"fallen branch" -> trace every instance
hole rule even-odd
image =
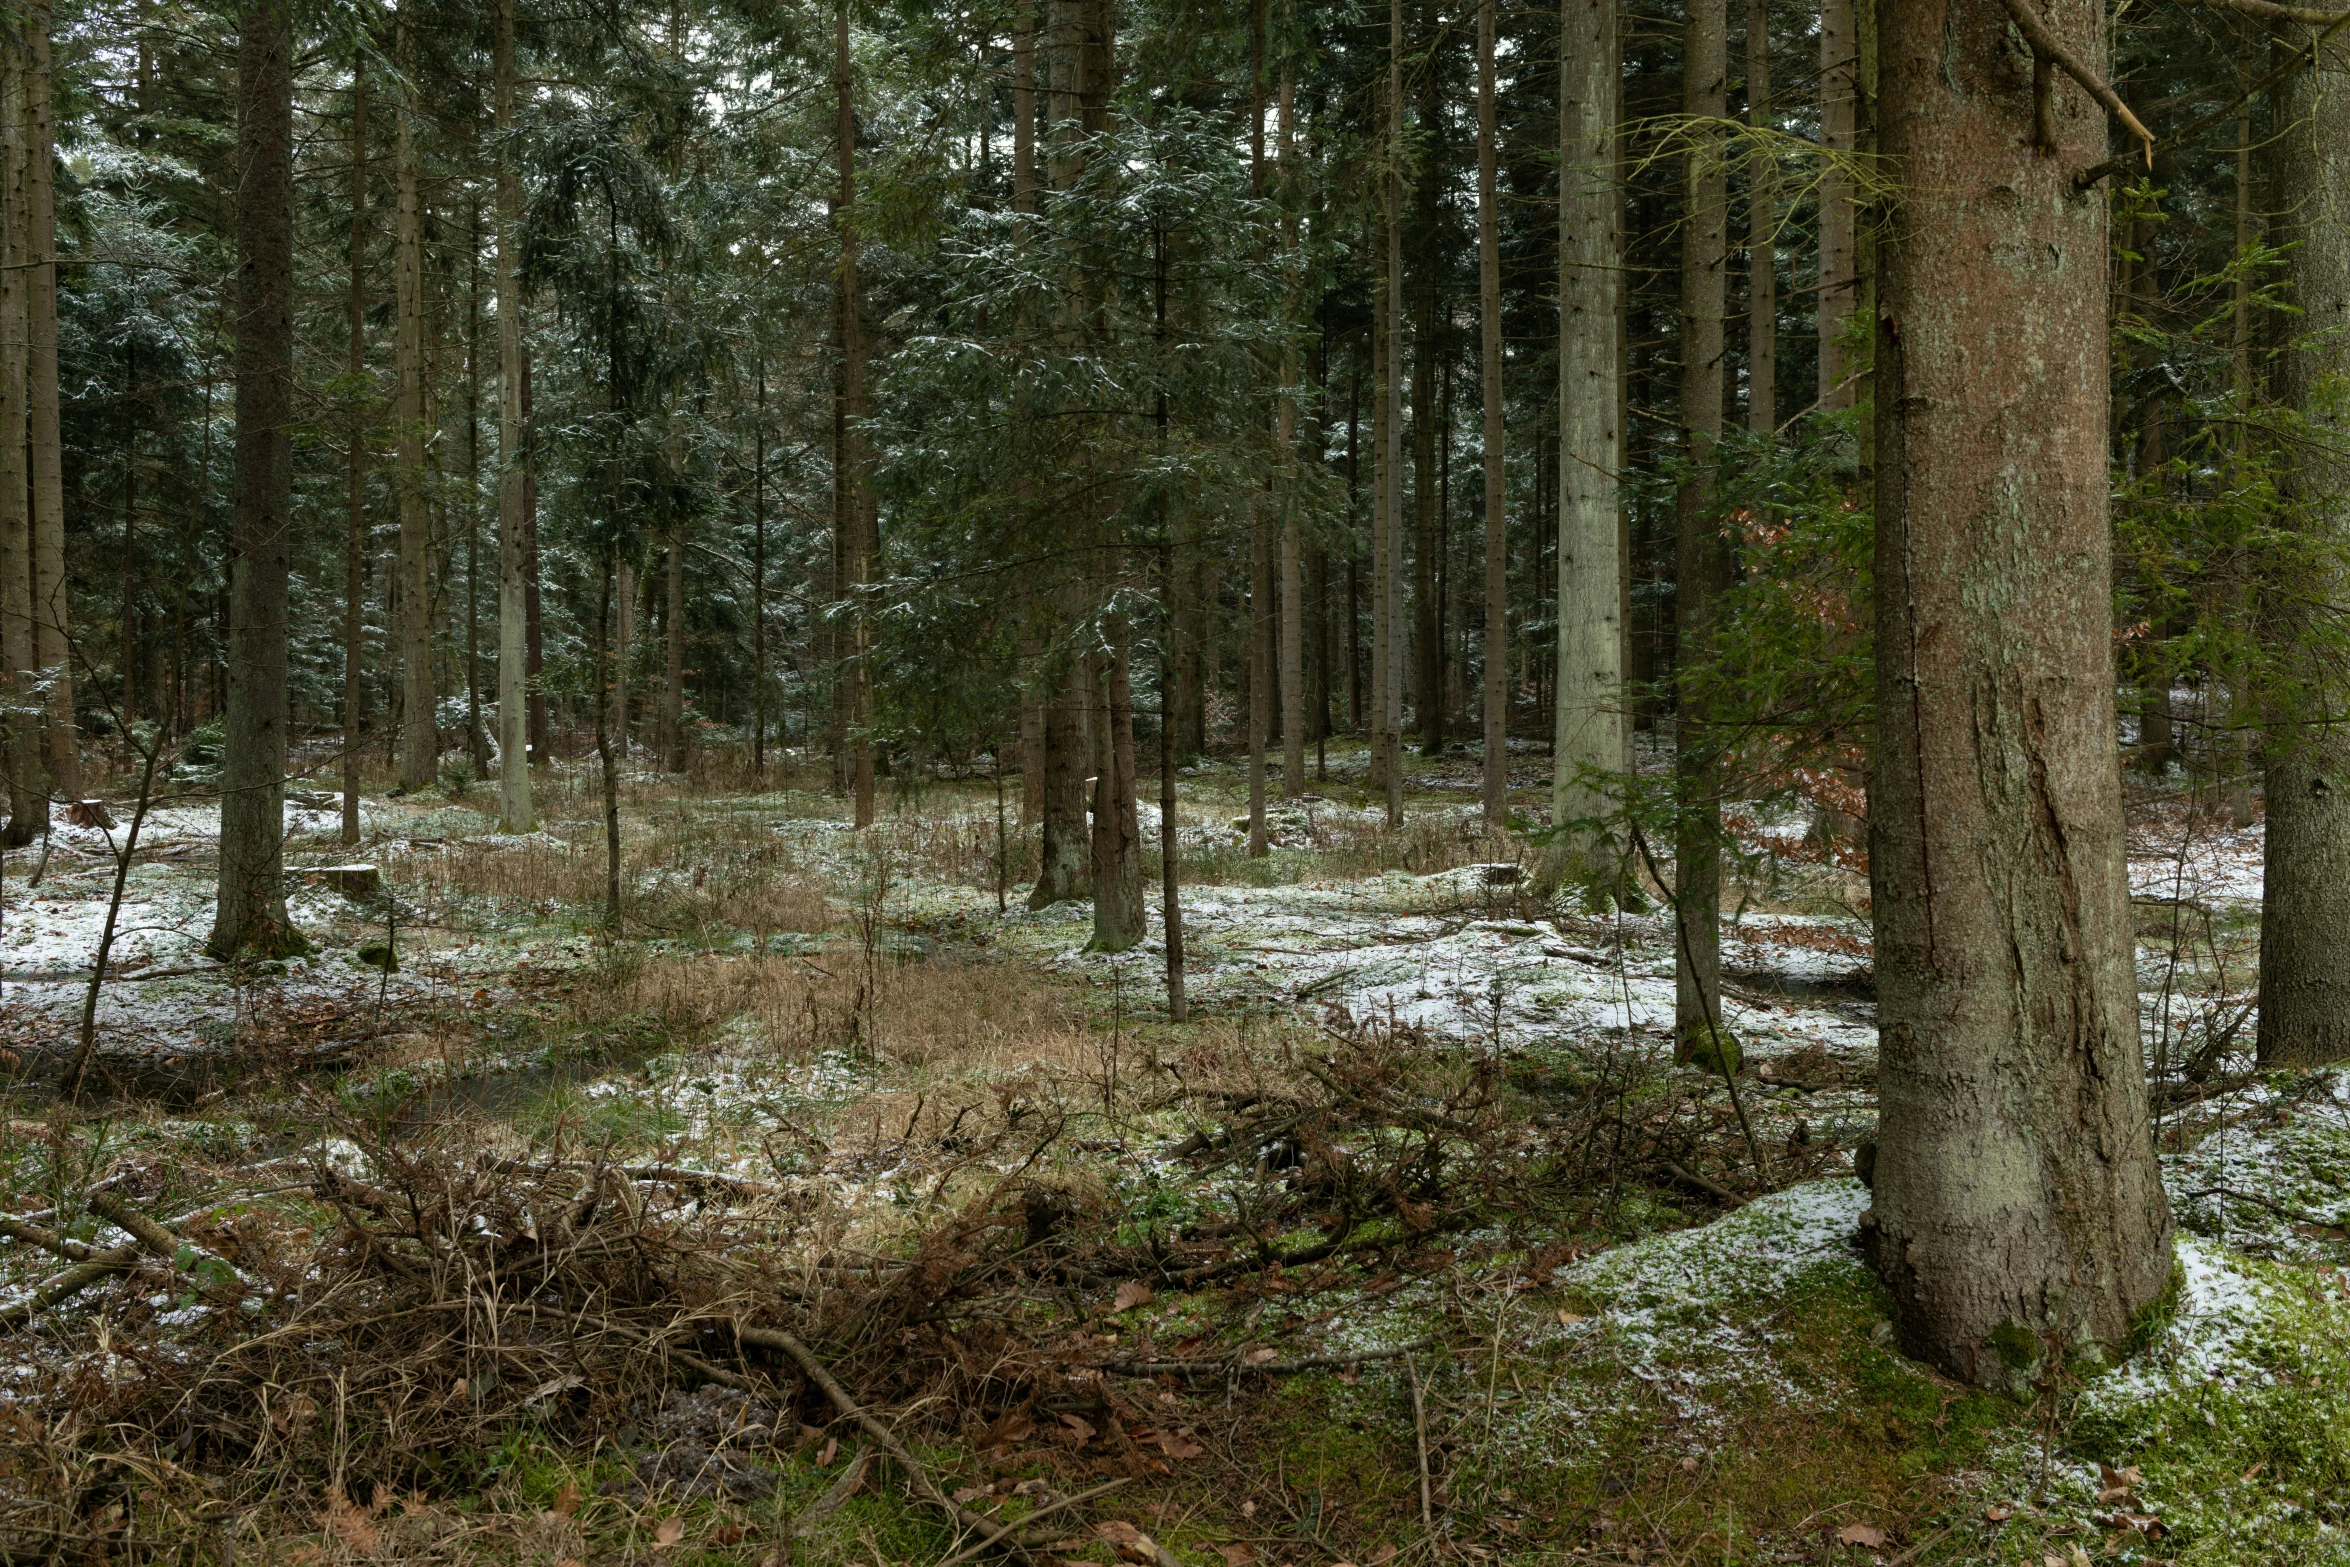
[[[1067,1508],[1117,1490],[1130,1482],[1131,1477],[1120,1477],[1080,1493],[1055,1499],[1035,1509],[1019,1522],[1018,1527],[1026,1529],[1048,1514]],[[936,1567],[954,1567],[984,1550],[993,1542],[989,1540],[982,1540],[960,1550],[938,1563]]]
[[[71,1261],[86,1261],[97,1254],[95,1249],[82,1242],[10,1216],[0,1216],[0,1235],[38,1247]]]
[[[127,1270],[136,1264],[144,1249],[140,1244],[134,1243],[100,1253],[42,1283],[29,1296],[0,1309],[0,1333],[12,1332],[26,1325],[39,1315],[102,1279]]]
[[[1732,1208],[1744,1207],[1746,1200],[1710,1179],[1684,1168],[1675,1162],[1668,1160],[1663,1162],[1663,1169],[1674,1180],[1708,1195]]]
[[[958,1526],[987,1534],[979,1549],[1002,1543],[1025,1555],[1027,1546],[1014,1527],[1000,1524],[953,1501],[937,1485],[925,1467],[903,1446],[891,1429],[857,1403],[816,1356],[793,1334],[737,1322],[733,1328],[740,1343],[781,1350],[803,1370],[842,1414],[856,1422],[885,1454],[898,1463],[915,1492],[924,1500],[948,1515]]]
[[[1431,1347],[1435,1340],[1424,1338],[1396,1348],[1341,1354],[1324,1354],[1251,1363],[1237,1355],[1150,1362],[1133,1361],[1096,1363],[1091,1369],[1121,1375],[1143,1377],[1163,1375],[1209,1375],[1244,1371],[1264,1375],[1285,1375],[1314,1370],[1349,1366],[1405,1357]]]
[[[133,1207],[112,1191],[102,1191],[89,1194],[87,1201],[89,1209],[131,1235],[150,1253],[167,1262],[176,1262],[182,1244],[180,1238],[148,1215]]]

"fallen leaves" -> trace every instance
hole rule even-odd
[[[1095,1537],[1109,1544],[1119,1553],[1137,1562],[1156,1565],[1159,1549],[1155,1541],[1129,1521],[1111,1520],[1095,1525]]]
[[[1248,1352],[1241,1357],[1243,1365],[1264,1365],[1275,1359],[1277,1352],[1271,1348],[1258,1348]]]
[[[654,1542],[656,1549],[674,1548],[684,1537],[684,1524],[681,1518],[670,1517],[661,1520],[655,1530]]]
[[[1143,1305],[1151,1304],[1155,1299],[1155,1293],[1148,1285],[1138,1281],[1130,1280],[1120,1285],[1116,1291],[1113,1302],[1113,1311],[1121,1313]]]
[[[1891,1536],[1884,1528],[1864,1522],[1855,1522],[1844,1526],[1838,1534],[1838,1543],[1845,1545],[1856,1545],[1869,1549],[1880,1549],[1889,1543]]]
[[[555,1517],[568,1518],[577,1512],[583,1500],[583,1494],[575,1483],[566,1480],[549,1504],[548,1511]]]

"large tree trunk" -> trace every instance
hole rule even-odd
[[[1567,63],[1561,110],[1560,254],[1561,260],[1557,589],[1553,825],[1597,818],[1611,809],[1605,788],[1593,776],[1622,773],[1629,762],[1623,688],[1623,622],[1619,581],[1622,566],[1617,475],[1620,464],[1618,285],[1622,228],[1616,145],[1618,39],[1616,0],[1562,0],[1562,59]],[[1555,838],[1551,859],[1553,873],[1586,878],[1605,835],[1593,832]]]
[[[1855,0],[1822,0],[1819,40],[1820,124],[1822,145],[1829,155],[1819,182],[1819,252],[1815,294],[1818,344],[1817,403],[1825,411],[1852,407],[1855,389],[1849,385],[1844,344],[1857,298],[1855,242],[1856,210],[1854,187],[1844,162],[1856,149],[1858,93],[1858,47]]]
[[[839,250],[837,305],[840,358],[840,411],[835,476],[836,524],[847,594],[856,601],[850,613],[849,701],[848,705],[849,783],[856,827],[872,826],[875,815],[875,771],[869,728],[872,716],[871,629],[863,594],[873,569],[875,519],[866,454],[859,425],[865,416],[865,348],[858,271],[858,247],[848,214],[855,201],[855,137],[854,88],[848,0],[838,0],[835,33],[836,142],[839,182],[834,214]]]
[[[1111,650],[1101,662],[1103,699],[1097,710],[1105,717],[1107,734],[1093,797],[1092,848],[1094,934],[1091,944],[1096,951],[1124,952],[1142,940],[1146,927],[1137,800],[1137,758],[1134,738],[1128,628],[1121,618],[1110,624]]]
[[[1039,874],[1028,901],[1032,910],[1086,895],[1090,857],[1085,789],[1088,755],[1082,702],[1090,700],[1077,660],[1048,674],[1042,701],[1043,766]]]
[[[1305,794],[1304,757],[1306,734],[1303,550],[1294,482],[1285,483],[1281,508],[1278,553],[1279,590],[1278,675],[1284,767],[1281,792],[1286,800]],[[1292,311],[1298,308],[1302,280],[1299,271],[1297,160],[1294,69],[1285,55],[1277,103],[1281,154],[1279,165],[1286,289]],[[1293,340],[1284,344],[1275,442],[1283,472],[1293,482],[1299,460],[1297,430],[1298,351]]]
[[[1438,456],[1439,409],[1438,370],[1448,346],[1438,329],[1440,192],[1437,171],[1444,163],[1442,149],[1431,146],[1427,168],[1415,184],[1413,231],[1415,253],[1412,396],[1412,685],[1424,755],[1440,755],[1445,740],[1445,653],[1438,563],[1443,559],[1438,501],[1442,486]],[[1420,71],[1419,125],[1424,136],[1438,136],[1444,121],[1439,72],[1424,67]],[[1423,30],[1433,31],[1423,0]]]
[[[2036,1386],[2076,1349],[2119,1346],[2171,1276],[2171,1226],[2152,1145],[2140,1048],[2116,733],[2108,497],[2106,203],[2073,190],[2072,173],[2105,157],[2105,117],[2066,79],[2053,83],[2054,156],[2035,151],[2033,72],[2017,57],[2006,13],[1988,0],[1886,0],[1883,148],[1906,190],[1886,245],[1876,348],[1876,752],[1871,783],[1871,861],[1881,1037],[1879,1150],[1864,1238],[1890,1290],[1905,1351],[1983,1385]],[[2092,65],[2104,57],[2100,0],[2057,0],[2047,25]]]
[[[241,17],[238,78],[239,117],[234,202],[237,229],[235,506],[232,542],[225,754],[216,917],[206,948],[215,958],[288,953],[307,946],[286,914],[282,852],[284,779],[287,754],[288,586],[292,520],[293,325],[292,169],[294,41],[286,7],[279,0],[250,0]]]
[[[496,288],[499,338],[499,550],[498,731],[501,831],[529,832],[535,824],[530,771],[529,679],[529,527],[524,395],[525,376],[519,262],[521,185],[506,143],[516,114],[515,0],[496,0],[494,47],[494,112],[500,139],[496,171]]]
[[[1478,197],[1484,507],[1483,755],[1482,796],[1484,830],[1489,837],[1500,836],[1507,828],[1507,758],[1508,550],[1504,456],[1503,341],[1501,314],[1496,134],[1495,0],[1478,0]]]
[[[348,848],[360,842],[360,743],[365,714],[365,563],[368,539],[365,497],[369,403],[366,375],[365,274],[368,98],[363,51],[354,58],[351,193],[346,367],[353,395],[346,477],[346,518],[343,634],[344,672],[340,842]]]
[[[413,128],[415,106],[405,94],[396,107],[396,183],[395,276],[396,280],[395,401],[399,527],[397,618],[402,682],[399,783],[410,794],[432,786],[438,774],[436,693],[431,654],[430,517],[426,490],[428,429],[421,195]],[[396,49],[413,82],[413,49],[403,12]]]
[[[1248,554],[1247,623],[1247,727],[1249,808],[1248,855],[1253,858],[1269,854],[1266,765],[1273,706],[1274,613],[1270,588],[1272,512],[1282,502],[1278,492],[1283,457],[1277,433],[1271,464],[1250,519]],[[1250,13],[1251,70],[1249,147],[1251,197],[1261,201],[1266,195],[1264,140],[1267,0],[1254,0]],[[1258,259],[1264,258],[1260,236]]]
[[[1389,453],[1389,423],[1393,408],[1390,316],[1392,307],[1388,289],[1385,204],[1383,200],[1370,247],[1380,266],[1373,288],[1372,351],[1373,412],[1372,445],[1373,490],[1369,534],[1369,557],[1371,641],[1370,716],[1367,724],[1370,747],[1368,782],[1372,788],[1384,791],[1388,759],[1387,726],[1390,622],[1387,577],[1389,569],[1389,490],[1396,480]],[[1382,195],[1388,179],[1381,175]]]
[[[1387,334],[1386,421],[1382,458],[1387,477],[1384,491],[1386,547],[1382,598],[1389,631],[1384,652],[1385,673],[1382,764],[1389,827],[1403,825],[1402,737],[1405,636],[1403,615],[1402,342],[1402,184],[1400,170],[1405,155],[1402,106],[1403,0],[1391,0],[1387,104],[1390,171],[1386,181],[1385,325]]]
[[[2303,314],[2290,328],[2297,340],[2279,356],[2276,391],[2282,406],[2308,419],[2322,437],[2282,443],[2280,478],[2313,535],[2313,558],[2326,563],[2320,582],[2291,586],[2287,625],[2332,615],[2350,586],[2337,555],[2350,540],[2350,462],[2343,455],[2350,431],[2337,391],[2350,374],[2350,237],[2342,226],[2350,198],[2350,43],[2333,36],[2321,48],[2314,69],[2291,73],[2281,91],[2272,155],[2275,206],[2270,241],[2282,251],[2292,301]],[[2266,845],[2259,978],[2258,1060],[2263,1067],[2307,1068],[2350,1058],[2350,729],[2321,715],[2341,711],[2339,680],[2330,680],[2322,656],[2288,649],[2310,691],[2329,694],[2309,721],[2276,725],[2265,775]]]
[[[50,791],[67,800],[79,799],[81,789],[65,566],[65,526],[59,396],[57,277],[55,261],[50,3],[39,0],[27,7],[25,34],[29,55],[26,88],[26,139],[29,345],[28,393],[35,654],[47,684],[45,747]]]
[[[0,41],[0,657],[10,800],[6,843],[21,846],[47,830],[47,787],[38,716],[28,447],[29,223],[25,136],[26,60],[13,42]]]
[[[1675,847],[1676,1057],[1719,1056],[1721,1017],[1719,933],[1721,838],[1717,739],[1699,675],[1708,659],[1716,602],[1729,585],[1731,564],[1725,527],[1716,515],[1709,473],[1723,424],[1727,240],[1726,169],[1718,132],[1697,132],[1686,159],[1681,268],[1679,416],[1688,473],[1678,490],[1675,585],[1677,830]],[[1697,126],[1718,126],[1726,112],[1726,0],[1692,0],[1684,35],[1684,111]]]

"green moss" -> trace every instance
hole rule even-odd
[[[1988,1344],[2010,1370],[2019,1373],[2028,1373],[2040,1359],[2041,1347],[2038,1337],[2019,1324],[2004,1321],[1988,1334]]]

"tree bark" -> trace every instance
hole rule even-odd
[[[428,420],[426,388],[422,213],[413,123],[415,113],[413,44],[404,12],[398,23],[397,51],[411,82],[395,109],[397,207],[395,239],[397,488],[399,511],[398,632],[401,652],[402,700],[399,782],[410,794],[430,787],[438,777],[437,701],[432,661],[429,564],[431,525],[426,491]]]
[[[367,152],[366,135],[369,106],[363,51],[353,61],[353,114],[346,369],[351,385],[352,409],[346,477],[346,519],[343,623],[344,669],[340,842],[348,848],[360,842],[361,737],[365,716],[365,569],[368,538],[365,498],[370,391],[366,378],[366,326]]]
[[[1819,184],[1819,258],[1815,292],[1818,347],[1817,405],[1825,412],[1853,407],[1855,389],[1849,384],[1844,345],[1857,299],[1855,246],[1856,206],[1853,183],[1843,162],[1855,151],[1858,97],[1858,46],[1855,0],[1822,0],[1819,42],[1820,140],[1828,155]]]
[[[1411,398],[1412,462],[1412,685],[1423,755],[1441,755],[1445,739],[1445,648],[1441,617],[1439,496],[1442,489],[1438,459],[1439,405],[1438,370],[1447,346],[1438,329],[1440,192],[1437,170],[1443,166],[1443,151],[1433,143],[1443,124],[1440,73],[1424,66],[1420,72],[1419,124],[1422,135],[1433,139],[1427,154],[1429,165],[1415,182],[1413,233],[1417,276],[1413,285],[1413,368]]]
[[[1385,491],[1386,568],[1382,587],[1389,631],[1386,648],[1383,768],[1388,826],[1403,825],[1402,733],[1405,638],[1403,614],[1402,373],[1403,358],[1402,176],[1405,154],[1403,124],[1403,0],[1391,0],[1388,66],[1388,174],[1386,186],[1386,281],[1387,378],[1384,387],[1387,404],[1383,460],[1387,476]]]
[[[614,565],[613,642],[613,699],[612,744],[615,754],[624,760],[630,753],[631,722],[634,708],[631,698],[631,676],[636,650],[635,624],[638,584],[634,563],[622,557]]]
[[[1499,837],[1507,829],[1508,611],[1508,550],[1505,473],[1505,443],[1497,169],[1495,37],[1497,0],[1478,0],[1478,198],[1484,505],[1483,753],[1482,798],[1484,830],[1489,837]]]
[[[1616,0],[1562,0],[1562,59],[1567,63],[1561,113],[1561,267],[1556,659],[1552,812],[1553,827],[1602,816],[1612,808],[1603,778],[1628,768],[1628,739],[1623,689],[1623,633],[1618,485],[1620,467],[1618,286],[1622,225],[1616,146],[1618,37]],[[1549,868],[1551,876],[1589,877],[1606,835],[1588,830],[1555,838]]]
[[[1384,198],[1370,246],[1379,261],[1379,274],[1374,283],[1371,366],[1373,387],[1372,452],[1373,479],[1369,547],[1371,645],[1369,786],[1384,792],[1388,765],[1388,644],[1393,632],[1389,616],[1389,492],[1396,479],[1389,451],[1389,424],[1393,407],[1390,315],[1392,310],[1386,263],[1386,215]],[[1383,171],[1380,176],[1383,199],[1389,176]]]
[[[1716,1052],[1720,1030],[1719,911],[1721,896],[1721,808],[1713,717],[1697,677],[1708,659],[1717,599],[1729,586],[1731,563],[1724,524],[1715,515],[1710,469],[1722,428],[1727,244],[1727,174],[1718,132],[1698,131],[1686,156],[1681,268],[1679,417],[1688,472],[1677,492],[1675,608],[1676,657],[1676,823],[1674,918],[1676,937],[1676,1059]],[[1726,0],[1692,0],[1684,35],[1684,112],[1694,124],[1717,126],[1726,114]]]
[[[40,732],[29,466],[29,210],[25,111],[26,61],[14,42],[0,41],[0,675],[5,677],[5,729],[11,807],[4,840],[11,846],[25,845],[48,829],[48,790]]]
[[[1885,246],[1876,345],[1876,753],[1870,791],[1871,864],[1881,1035],[1879,1150],[1863,1240],[1892,1294],[1900,1343],[1908,1353],[1981,1385],[2036,1387],[2066,1355],[2120,1345],[2171,1277],[2171,1225],[2152,1145],[2140,1045],[2116,732],[2108,482],[2106,204],[2074,191],[2071,174],[2106,155],[2106,118],[2069,80],[2053,84],[2054,156],[2034,150],[2034,84],[2001,8],[1981,0],[1885,0],[1882,144],[1906,190]],[[2047,25],[2100,66],[2105,25],[2100,0],[2057,0]]]
[[[508,147],[516,110],[515,0],[495,0],[493,72],[494,111],[499,138],[496,166],[496,301],[499,335],[499,575],[498,730],[501,831],[512,833],[530,832],[536,824],[530,770],[530,533],[525,393],[526,376],[519,267],[521,184]]]
[[[294,38],[283,0],[249,0],[241,16],[238,73],[239,118],[234,199],[238,253],[235,299],[235,502],[230,573],[230,635],[226,668],[226,736],[216,917],[206,948],[216,959],[303,951],[307,945],[287,917],[283,881],[283,796],[287,751],[288,587],[292,520],[293,324],[292,178]]]
[[[838,191],[834,213],[839,249],[838,320],[841,363],[841,418],[835,477],[836,529],[847,544],[843,553],[848,594],[854,601],[849,616],[852,645],[849,671],[850,784],[855,824],[859,829],[872,825],[875,815],[875,770],[869,729],[872,717],[871,624],[862,596],[873,569],[875,521],[867,456],[859,427],[866,414],[865,348],[858,271],[858,246],[850,215],[856,195],[854,85],[850,38],[849,0],[837,0],[835,38],[836,136]]]
[[[1275,618],[1270,587],[1273,516],[1282,459],[1278,434],[1280,415],[1277,411],[1275,447],[1259,498],[1252,511],[1249,529],[1246,652],[1248,675],[1247,716],[1249,806],[1248,855],[1253,859],[1269,854],[1266,764],[1272,715]],[[1262,202],[1266,194],[1264,134],[1267,0],[1253,0],[1250,11],[1250,123],[1248,136],[1251,198]],[[1261,235],[1257,259],[1263,260]]]
[[[1305,792],[1306,691],[1304,661],[1304,609],[1303,548],[1294,480],[1298,463],[1297,402],[1300,365],[1294,340],[1284,343],[1276,441],[1282,471],[1288,476],[1280,506],[1278,556],[1279,585],[1278,674],[1284,766],[1281,794],[1293,800]],[[1295,83],[1293,66],[1285,54],[1277,100],[1280,153],[1278,176],[1282,217],[1285,285],[1293,313],[1299,308],[1302,283],[1299,267],[1297,152],[1295,133]]]
[[[2282,251],[2291,302],[2303,312],[2277,365],[2277,398],[2311,423],[2303,438],[2279,444],[2281,486],[2308,533],[2321,582],[2292,585],[2285,624],[2300,630],[2333,613],[2350,582],[2339,553],[2350,544],[2350,461],[2343,456],[2350,429],[2337,396],[2350,367],[2350,243],[2342,224],[2350,192],[2350,47],[2337,35],[2321,45],[2313,69],[2293,72],[2280,88],[2272,149],[2274,201],[2271,240]],[[2308,690],[2326,695],[2315,714],[2275,726],[2264,781],[2267,830],[2259,973],[2258,1061],[2263,1067],[2308,1068],[2350,1058],[2350,804],[2350,729],[2325,715],[2340,712],[2340,685],[2320,653],[2285,649]],[[2307,637],[2310,649],[2323,644],[2322,632]]]
[[[1771,94],[1769,43],[1769,0],[1747,0],[1745,17],[1747,119],[1757,138],[1748,162],[1748,288],[1747,292],[1748,376],[1748,429],[1766,437],[1776,429],[1776,333],[1775,158],[1765,135],[1774,128],[1775,110]]]
[[[57,280],[55,254],[53,117],[50,31],[54,9],[48,0],[30,0],[23,25],[29,53],[26,86],[26,138],[29,349],[27,407],[31,486],[31,548],[35,605],[34,652],[47,684],[44,733],[50,792],[70,802],[81,797],[80,759],[70,647],[59,391]]]
[[[1103,698],[1098,709],[1106,720],[1107,733],[1093,797],[1092,847],[1094,951],[1125,952],[1143,939],[1146,926],[1137,799],[1137,760],[1133,727],[1129,631],[1122,618],[1114,617],[1108,628],[1112,647],[1101,663]]]
[[[1041,701],[1043,744],[1042,803],[1038,878],[1028,901],[1031,910],[1087,895],[1090,858],[1085,790],[1088,756],[1085,721],[1079,703],[1091,699],[1075,666],[1049,671]]]

